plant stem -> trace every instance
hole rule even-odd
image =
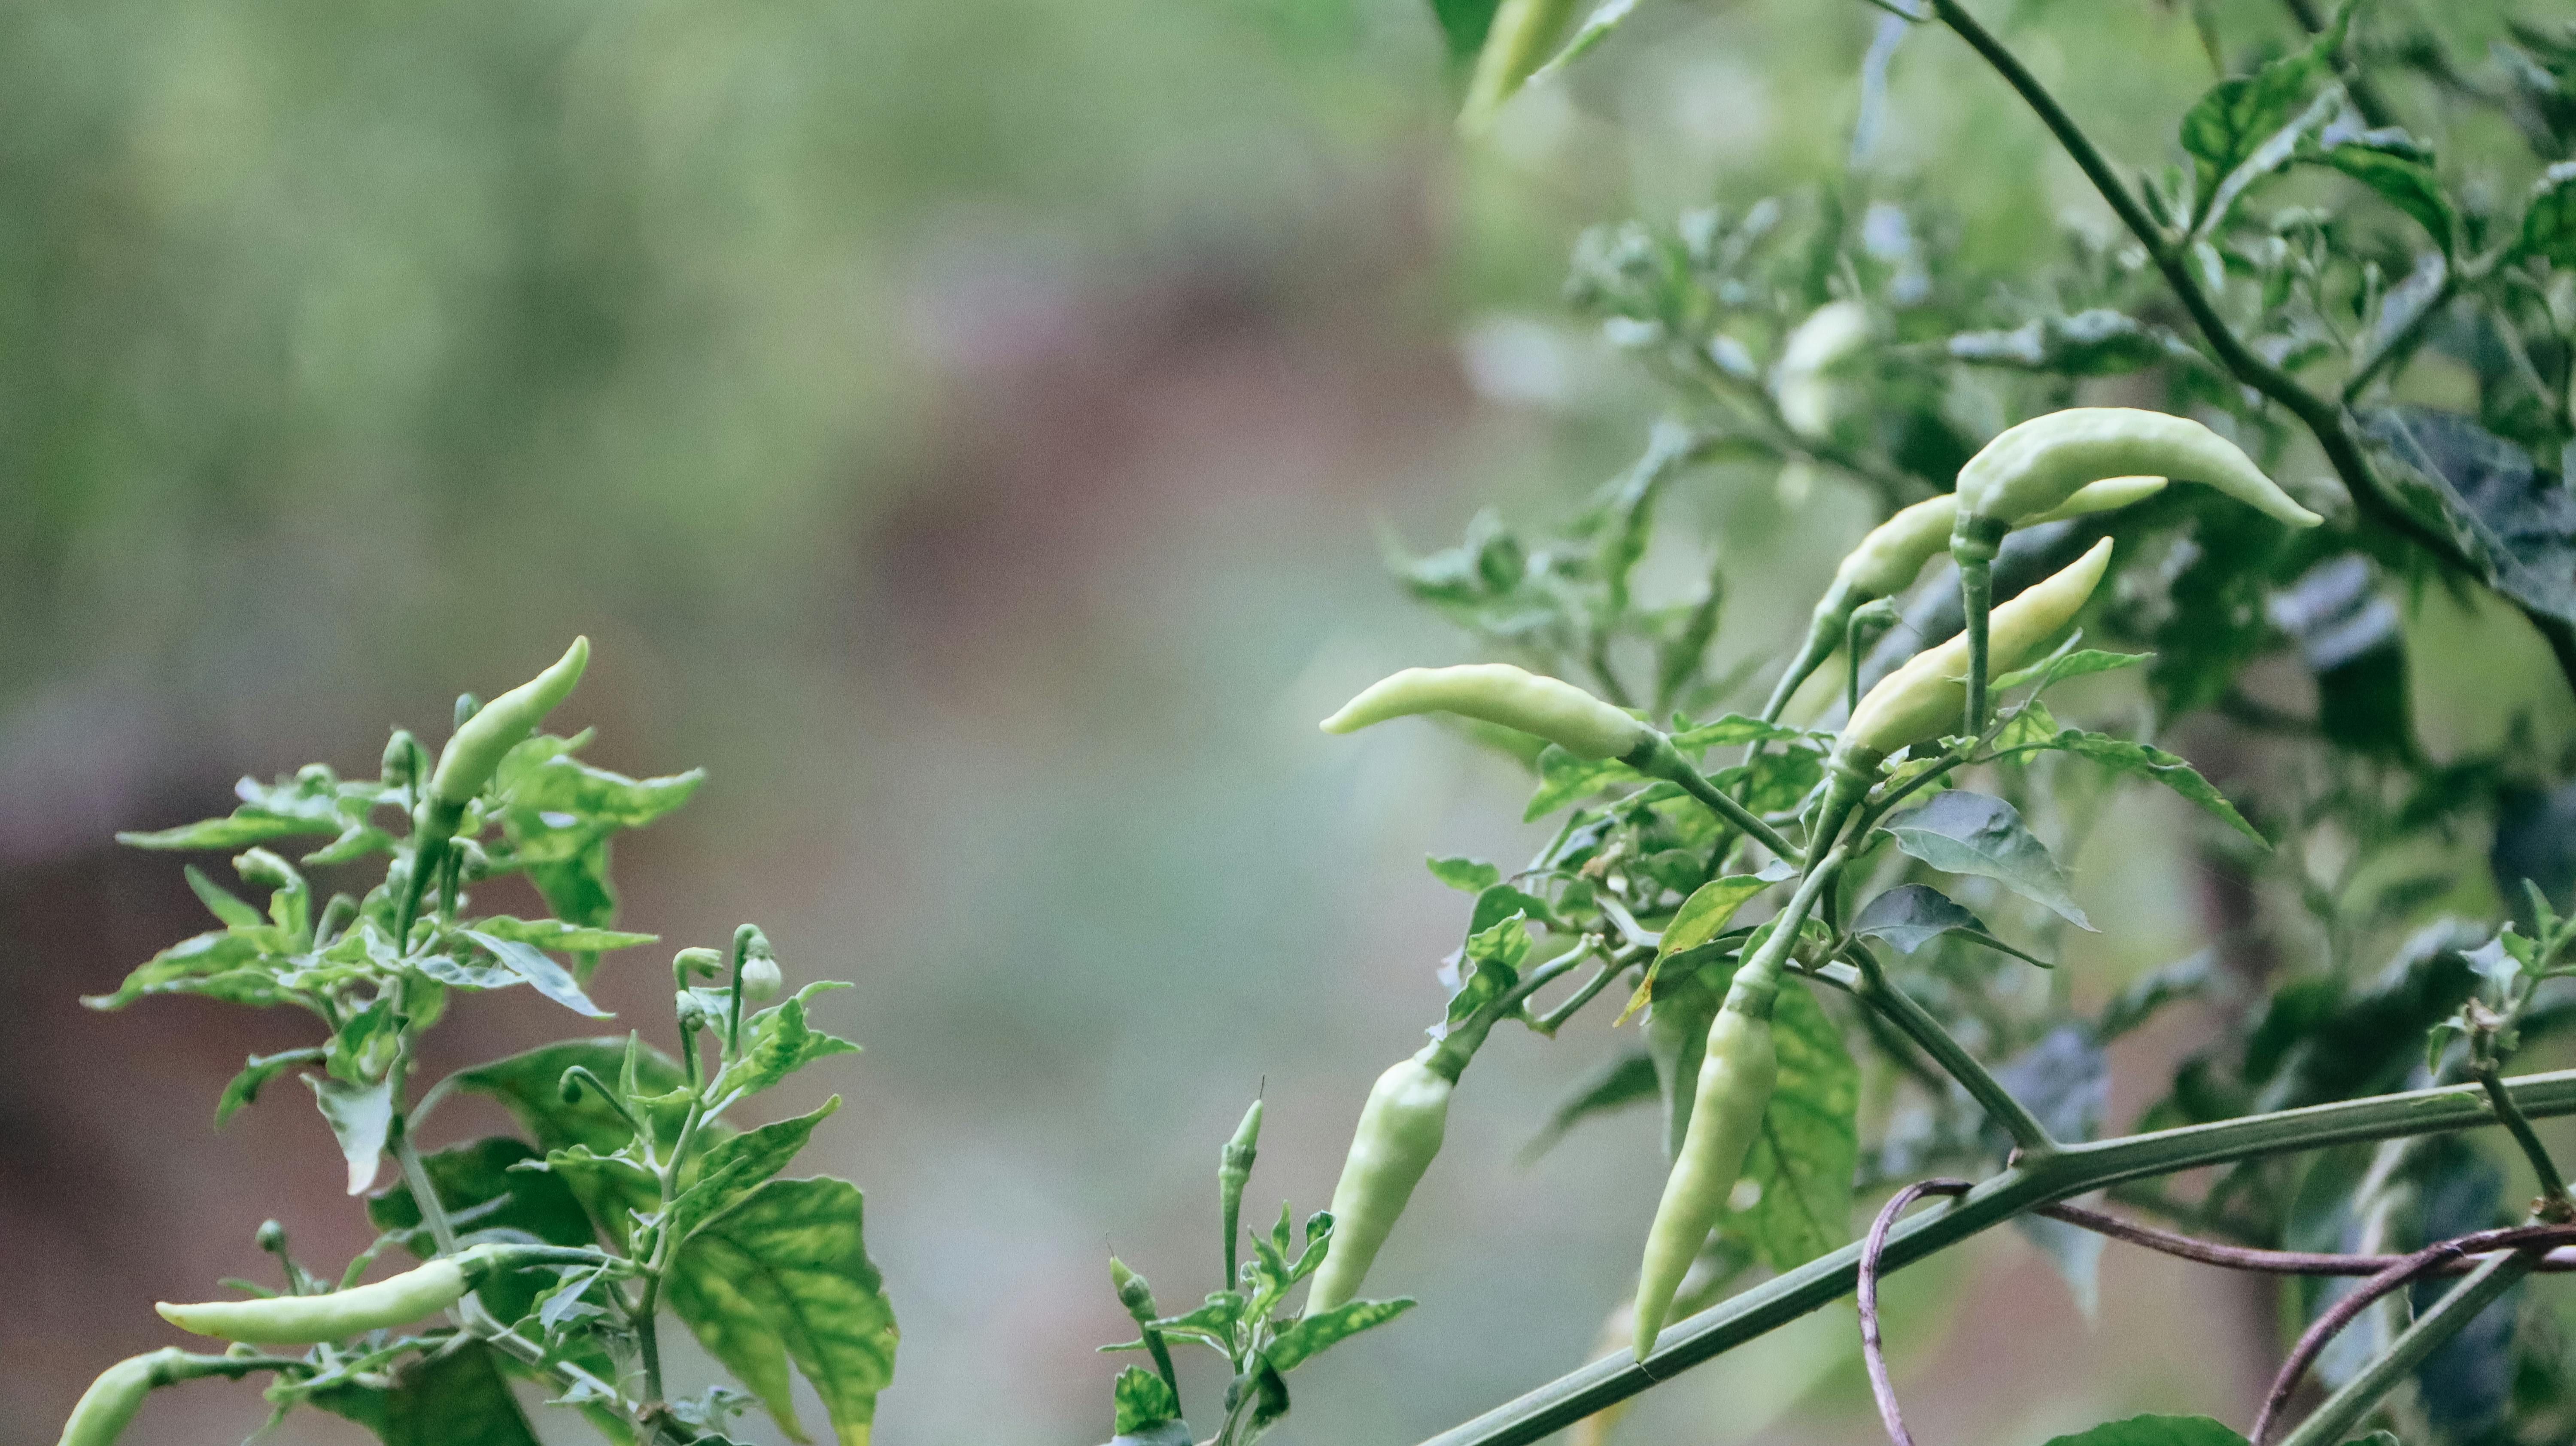
[[[1909,1218],[1890,1230],[1885,1267],[1897,1269],[2026,1211],[2118,1183],[2264,1155],[2464,1129],[2496,1122],[2492,1107],[2476,1085],[2462,1085],[2368,1098],[2101,1141],[2066,1144],[2049,1157],[2007,1169],[1981,1183],[1954,1209]],[[1642,1364],[1620,1351],[1432,1439],[1424,1446],[1525,1446],[1681,1371],[1799,1318],[1854,1289],[1860,1247],[1854,1243],[1758,1285],[1665,1330],[1660,1348]],[[2540,1118],[2576,1114],[2576,1069],[2510,1079],[2503,1084],[2526,1114]]]
[[[2485,581],[2487,575],[2457,545],[2387,497],[2380,489],[2339,405],[2310,391],[2284,371],[2254,354],[2221,316],[2190,270],[2186,251],[2152,219],[2098,149],[2032,73],[1956,0],[1929,0],[1939,19],[1978,52],[2025,100],[2148,253],[2220,361],[2237,380],[2284,407],[2307,428],[2331,462],[2360,512],[2376,523],[2416,542],[2457,572]],[[2508,598],[2547,639],[2561,672],[2576,685],[2576,624]]]
[[[428,1226],[439,1255],[454,1254],[459,1247],[457,1232],[412,1140],[408,1122],[397,1116],[390,1134],[391,1147],[405,1182],[423,1221]]]
[[[2570,1198],[2567,1185],[2542,1141],[2538,1137],[2525,1114],[2503,1087],[2498,1068],[2492,1061],[2485,1061],[2475,1074],[2478,1082],[2487,1095],[2499,1119],[2532,1166],[2541,1190],[2539,1213],[2545,1219],[2558,1223],[2576,1222],[2576,1201]]]
[[[2281,1446],[2329,1446],[2342,1441],[2387,1391],[2411,1374],[2430,1354],[2536,1267],[2539,1252],[2520,1251],[2487,1259],[2415,1321],[2390,1346],[2282,1440]]]
[[[2042,1156],[2060,1148],[2046,1129],[1940,1022],[1887,977],[1873,953],[1857,943],[1843,953],[1859,967],[1861,978],[1856,997],[1892,1022],[1983,1108],[2025,1156]]]
[[[1670,737],[1659,733],[1621,760],[1645,775],[1674,783],[1777,856],[1792,863],[1803,863],[1805,854],[1745,806],[1715,787],[1673,744]]]
[[[1992,558],[1957,557],[1965,630],[1970,652],[1962,733],[1972,738],[1981,735],[1985,730],[1990,657],[1989,642],[1992,589]]]

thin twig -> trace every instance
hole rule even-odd
[[[2493,1106],[2499,1119],[2531,1165],[2543,1196],[2537,1210],[2544,1220],[2561,1225],[2576,1220],[2576,1200],[2572,1202],[2564,1179],[2530,1122],[2502,1085],[2499,1069],[2492,1059],[2484,1059],[2474,1074]]]
[[[2379,1299],[2445,1267],[2465,1262],[2467,1257],[2505,1249],[2576,1242],[2576,1226],[2547,1225],[2516,1227],[2479,1232],[2438,1243],[2398,1259],[2344,1296],[2312,1323],[2281,1368],[2257,1418],[2250,1439],[2259,1445],[2315,1360],[2336,1335]]]
[[[1961,1196],[1973,1188],[1969,1181],[1938,1179],[1914,1183],[1899,1191],[1878,1213],[1865,1239],[1857,1273],[1857,1301],[1865,1363],[1882,1422],[1893,1446],[1914,1446],[1903,1422],[1884,1357],[1877,1293],[1880,1264],[1890,1229],[1909,1205],[1929,1194]]]
[[[2044,1206],[2035,1213],[2133,1244],[2195,1262],[2244,1271],[2310,1277],[2360,1277],[2374,1275],[2412,1257],[2387,1254],[2343,1254],[2281,1251],[2225,1244],[2165,1230],[2071,1204]],[[2553,1251],[2540,1262],[2539,1270],[2553,1273],[2576,1272],[2576,1252]],[[2464,1275],[2470,1267],[2464,1258],[2438,1264],[2429,1275]]]

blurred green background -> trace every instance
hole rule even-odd
[[[600,727],[599,761],[634,772],[711,769],[698,803],[622,848],[626,924],[665,936],[604,970],[600,998],[646,1030],[667,1029],[661,953],[761,921],[796,975],[855,979],[829,1018],[869,1052],[809,1078],[850,1102],[818,1135],[816,1166],[859,1180],[905,1339],[881,1443],[1090,1443],[1108,1434],[1109,1244],[1177,1301],[1213,1287],[1215,1150],[1257,1089],[1271,1104],[1251,1201],[1321,1207],[1366,1084],[1438,1011],[1432,971],[1467,907],[1419,869],[1426,851],[1510,857],[1535,844],[1511,773],[1426,727],[1328,741],[1311,721],[1380,671],[1458,654],[1380,575],[1374,528],[1444,540],[1484,501],[1544,514],[1626,461],[1658,399],[1555,303],[1565,249],[1583,224],[1859,174],[1872,195],[1947,197],[1971,257],[2009,262],[2093,203],[2025,114],[1945,36],[1906,43],[1874,145],[1850,157],[1867,7],[1655,1],[1588,66],[1521,101],[1478,154],[1451,140],[1443,52],[1420,0],[438,1],[88,0],[0,7],[0,1202],[0,1251],[17,1303],[0,1321],[0,1440],[42,1441],[105,1362],[173,1339],[148,1305],[261,1270],[252,1228],[276,1214],[309,1256],[336,1262],[367,1242],[320,1119],[288,1088],[213,1134],[211,1104],[242,1054],[304,1043],[293,1023],[190,999],[99,1017],[74,1003],[199,923],[173,860],[118,854],[108,834],[220,812],[232,778],[321,759],[364,772],[393,722],[439,737],[454,693],[506,687],[586,631],[599,652],[569,720]],[[1480,1063],[1443,1158],[1371,1284],[1425,1299],[1413,1317],[1301,1374],[1288,1442],[1412,1442],[1577,1364],[1625,1282],[1662,1173],[1644,1113],[1514,1165],[1530,1120],[1613,1040],[1582,1026],[1554,1049],[1513,1038]],[[2270,1318],[2258,1290],[2116,1252],[2090,1328],[2034,1251],[2002,1234],[1897,1283],[1891,1328],[1927,1440],[2023,1440],[2144,1405],[2246,1415]],[[2133,4],[2021,7],[2015,43],[2118,155],[2156,161],[2210,66],[2186,16]],[[1715,1443],[1873,1439],[1845,1309],[1648,1398],[1629,1440]],[[1721,654],[1769,650],[1866,515],[1832,489],[1790,527],[1763,476],[1714,473],[1687,499],[1736,565]],[[2145,800],[2122,867],[2087,870],[2087,906],[2116,924],[2084,991],[2201,942],[2185,863],[2135,855],[2168,804]],[[461,1007],[435,1038],[431,1074],[579,1028],[537,999],[500,995]],[[234,1440],[262,1419],[255,1387],[205,1384],[155,1398],[142,1440]],[[2128,1042],[2115,1114],[2135,1109],[2174,1037]],[[344,1422],[299,1416],[277,1443],[357,1441]]]

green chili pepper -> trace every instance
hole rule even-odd
[[[1957,517],[1958,497],[1945,493],[1899,510],[1867,535],[1839,564],[1833,581],[1814,609],[1805,642],[1776,684],[1762,714],[1763,721],[1776,721],[1799,686],[1844,643],[1846,628],[1857,609],[1874,600],[1895,595],[1911,586],[1926,563],[1950,549]],[[2086,484],[2047,512],[2013,519],[2012,526],[2025,526],[2122,508],[2160,491],[2168,482],[2161,476],[2121,476]]]
[[[1382,1073],[1363,1108],[1329,1209],[1335,1224],[1327,1256],[1316,1275],[1305,1306],[1309,1316],[1354,1299],[1367,1271],[1442,1144],[1456,1074],[1449,1057],[1436,1044]]]
[[[1221,1288],[1232,1289],[1236,1278],[1241,1200],[1257,1155],[1257,1144],[1263,1117],[1263,1102],[1257,1097],[1244,1115],[1237,1130],[1221,1151],[1219,1175],[1221,1219],[1224,1236],[1224,1272]]]
[[[1504,0],[1494,11],[1458,122],[1462,132],[1474,136],[1489,128],[1497,111],[1545,61],[1546,53],[1572,11],[1572,0]]]
[[[1113,1285],[1122,1304],[1139,1327],[1142,1339],[1155,1362],[1158,1373],[1177,1401],[1180,1392],[1176,1372],[1165,1338],[1155,1323],[1159,1314],[1149,1283],[1113,1255],[1109,1262]]]
[[[1652,744],[1657,733],[1625,712],[1568,683],[1505,664],[1472,664],[1440,668],[1407,668],[1367,688],[1320,725],[1328,733],[1345,734],[1387,719],[1433,712],[1449,712],[1511,728],[1542,738],[1581,758],[1597,760],[1624,756]]]
[[[1704,1060],[1708,1036],[1722,997],[1705,982],[1705,971],[1691,970],[1687,978],[1658,977],[1644,1023],[1644,1039],[1665,1103],[1665,1151],[1669,1161],[1678,1160],[1694,1110],[1698,1077]]]
[[[1636,1299],[1634,1353],[1641,1360],[1652,1350],[1677,1290],[1731,1195],[1750,1146],[1760,1128],[1776,1080],[1777,1064],[1767,1001],[1758,1014],[1731,998],[1709,1028],[1687,1128],[1648,1235]]]
[[[1866,773],[1898,748],[1943,736],[1957,728],[1966,695],[1965,675],[1970,663],[1969,641],[1965,633],[1917,654],[1874,685],[1853,712],[1836,746],[1836,760]],[[2028,588],[1990,614],[1989,667],[2009,669],[2030,657],[2074,619],[2104,575],[2113,550],[2107,537],[2066,568]]]
[[[2004,431],[1982,448],[1959,472],[1953,551],[1966,547],[1989,558],[2003,531],[2021,520],[2050,513],[2095,479],[2152,473],[2207,484],[2291,526],[2314,527],[2323,519],[2294,501],[2232,443],[2192,419],[2139,409],[2097,407],[2067,409],[2033,418]]]
[[[181,1354],[174,1349],[168,1348],[119,1361],[100,1374],[79,1399],[65,1424],[58,1446],[114,1446],[148,1394],[159,1383],[157,1368],[169,1357]]]
[[[192,1333],[257,1344],[308,1344],[335,1341],[376,1329],[404,1324],[449,1308],[467,1295],[475,1280],[526,1252],[487,1244],[444,1257],[376,1283],[337,1292],[191,1304],[157,1303],[156,1311],[173,1324]]]
[[[568,696],[583,675],[589,652],[587,637],[577,637],[562,658],[535,678],[489,701],[462,722],[443,748],[430,780],[429,797],[445,808],[461,811],[491,779],[506,753],[529,736],[548,713]]]

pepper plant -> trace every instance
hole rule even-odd
[[[1481,511],[1456,546],[1394,559],[1403,586],[1461,627],[1480,663],[1404,673],[1360,694],[1327,731],[1430,713],[1529,769],[1528,819],[1558,822],[1525,864],[1435,857],[1431,872],[1470,896],[1425,1063],[1473,1099],[1472,1056],[1504,1026],[1635,1028],[1636,1044],[1569,1092],[1541,1139],[1624,1107],[1661,1103],[1671,1172],[1629,1313],[1592,1363],[1433,1439],[1431,1446],[1607,1439],[1625,1400],[1849,1293],[1889,1438],[1910,1441],[1878,1339],[1877,1277],[2004,1223],[2031,1234],[2086,1293],[2105,1237],[2280,1280],[2281,1371],[2256,1421],[2156,1415],[2102,1424],[2064,1446],[2544,1442],[2576,1432],[2576,1368],[2543,1280],[2576,1244],[2576,1203],[2536,1121],[2576,1112],[2576,1070],[2515,1074],[2576,1020],[2576,783],[2528,717],[2490,744],[2437,759],[2417,731],[2402,600],[2449,594],[2576,674],[2576,27],[2531,7],[2475,52],[2438,12],[2286,2],[2231,54],[2214,7],[2190,6],[2214,72],[2161,155],[2112,160],[1999,31],[1960,0],[1872,0],[1876,41],[1853,55],[1871,124],[1886,124],[1888,65],[1911,48],[1964,45],[2076,164],[2124,235],[2069,231],[2058,260],[2013,273],[1961,261],[1962,219],[1861,169],[1801,195],[1746,195],[1585,235],[1567,294],[1670,400],[1635,462],[1562,520],[1535,526]],[[2065,863],[2092,833],[2139,830],[2146,786],[2187,801],[2216,943],[2086,1005],[2052,968],[2087,918]],[[1682,535],[1675,497],[1753,484],[1796,499],[1854,492],[1897,521],[1862,540],[1800,638],[1713,661],[1727,600],[1728,539]],[[1465,144],[1508,126],[1514,90],[1551,84],[1651,0],[1444,0],[1433,8],[1466,85]],[[2124,1134],[2110,1131],[2108,1045],[2190,998],[2217,1020]],[[1373,1094],[1343,1176],[1399,1209],[1441,1145],[1437,1127],[1399,1134]],[[2035,5],[2013,23],[2081,45],[2074,10]]]
[[[534,1446],[513,1382],[530,1382],[616,1443],[721,1443],[734,1416],[762,1408],[799,1441],[790,1365],[814,1387],[843,1446],[863,1444],[895,1360],[897,1325],[863,1241],[863,1197],[848,1181],[783,1175],[839,1099],[764,1125],[737,1127],[728,1115],[809,1065],[858,1048],[812,1022],[817,997],[843,985],[814,981],[782,998],[783,967],[763,931],[746,923],[725,948],[685,947],[673,959],[676,1059],[641,1033],[565,1040],[417,1086],[418,1043],[457,995],[524,990],[589,1021],[609,1017],[585,991],[603,956],[652,944],[655,936],[616,930],[612,842],[688,801],[702,773],[631,779],[581,759],[591,735],[536,731],[577,682],[589,652],[580,640],[555,667],[486,705],[467,695],[436,765],[409,731],[394,732],[376,778],[345,778],[319,763],[269,785],[245,778],[230,816],[120,838],[143,849],[229,854],[242,882],[269,893],[263,908],[187,864],[184,877],[220,926],[164,950],[93,1007],[116,1010],[153,996],[192,995],[311,1014],[316,1043],[248,1060],[214,1107],[217,1126],[292,1073],[311,1089],[379,1239],[346,1264],[309,1269],[273,1221],[256,1241],[276,1262],[273,1282],[226,1281],[243,1299],[160,1307],[174,1325],[233,1345],[158,1350],[111,1367],[72,1412],[64,1446],[113,1443],[152,1389],[203,1377],[264,1378],[273,1420],[303,1406],[338,1414],[405,1446]],[[664,1374],[664,1329],[674,1319],[743,1385],[674,1396]],[[430,1146],[438,1104],[460,1092],[496,1100],[523,1132]],[[476,908],[513,878],[544,911],[528,918]],[[405,1257],[428,1263],[368,1285],[380,1261]],[[320,840],[293,862],[271,847]]]

